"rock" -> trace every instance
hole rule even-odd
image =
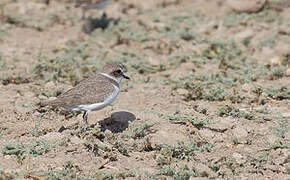
[[[70,139],[71,143],[80,145],[86,142],[84,141],[86,140],[83,140],[75,136],[74,136]]]
[[[180,68],[187,71],[194,72],[195,70],[195,65],[192,63],[191,63],[185,62],[187,63],[182,63],[180,66]]]
[[[255,33],[253,30],[248,29],[248,30],[243,31],[235,35],[236,42],[237,41],[241,41],[245,39],[249,39],[253,37]]]
[[[273,144],[279,140],[280,139],[276,136],[271,134],[272,135],[268,135],[267,138],[269,144]]]
[[[280,57],[273,57],[275,58],[271,58],[270,61],[271,66],[281,66],[282,64]]]
[[[277,173],[282,172],[282,168],[278,165],[273,165],[267,164],[266,163],[265,168],[270,170],[274,172],[279,172]]]
[[[213,131],[208,129],[202,128],[204,129],[199,130],[199,135],[203,138],[207,139],[208,140],[212,140],[213,139],[215,135]]]
[[[251,87],[253,86],[247,83],[246,83],[242,85],[241,89],[245,92],[250,92],[253,87]]]
[[[289,141],[290,137],[290,132],[289,131],[285,133],[285,139],[288,139]]]
[[[34,93],[30,91],[26,91],[25,93],[24,91],[24,96],[30,98],[34,97],[36,95]]]
[[[41,139],[50,144],[53,144],[58,142],[64,138],[64,135],[58,132],[53,132],[49,133],[45,135],[40,137],[40,139]]]
[[[287,67],[289,68],[285,70],[285,76],[290,76],[290,67]]]
[[[242,164],[244,164],[247,160],[247,158],[246,158],[240,154],[235,152],[234,152],[232,156],[236,161],[237,163],[241,165]]]
[[[232,130],[233,136],[233,138],[235,138],[240,142],[242,142],[240,143],[244,142],[248,135],[248,134],[247,130],[241,127],[237,127]]]
[[[200,27],[196,30],[200,33],[209,34],[215,29],[217,29],[219,24],[215,21],[213,21],[209,22],[208,24],[206,24],[199,26]]]
[[[185,89],[181,88],[177,89],[176,92],[180,95],[185,95],[189,93],[189,91]]]
[[[280,26],[279,29],[278,29],[280,34],[289,35],[290,35],[290,28],[287,26]]]
[[[47,89],[53,89],[55,87],[55,83],[52,81],[48,82],[47,82],[44,87]]]
[[[288,112],[280,114],[282,115],[282,117],[286,118],[290,118],[290,112]]]
[[[157,59],[150,57],[148,59],[149,64],[153,66],[159,66],[160,64],[160,63]]]
[[[257,12],[263,8],[265,4],[266,0],[226,0],[227,4],[235,11],[242,13],[242,12],[253,13]]]
[[[43,95],[39,95],[38,98],[41,100],[47,100],[48,98],[47,97]]]

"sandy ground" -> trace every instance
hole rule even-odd
[[[0,148],[0,179],[165,179],[290,179],[290,124],[290,68],[290,24],[289,7],[267,4],[256,12],[235,12],[225,1],[183,0],[142,1],[132,0],[120,0],[112,3],[105,8],[106,17],[94,10],[87,12],[88,20],[81,21],[81,9],[76,9],[71,1],[51,1],[48,6],[42,1],[17,0],[0,4],[4,11],[0,26]],[[38,102],[56,96],[72,87],[82,79],[97,71],[103,64],[114,61],[123,63],[127,68],[127,73],[133,80],[122,82],[122,90],[116,102],[103,110],[89,113],[89,127],[83,126],[81,114],[68,112],[62,109],[41,108],[37,106]]]

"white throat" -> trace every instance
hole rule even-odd
[[[124,78],[121,76],[117,78],[116,78],[104,73],[100,73],[100,74],[109,78],[113,80],[119,84],[120,84],[122,79]]]

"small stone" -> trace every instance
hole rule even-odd
[[[253,37],[255,33],[253,32],[255,31],[248,29],[250,30],[246,30],[239,33],[235,35],[235,39],[238,41],[244,40],[245,39],[249,39]]]
[[[67,49],[66,45],[64,43],[60,43],[55,45],[54,45],[53,49],[52,47],[54,53],[56,53],[60,51],[63,51]]]
[[[43,95],[39,95],[38,98],[41,100],[47,100],[47,97]]]
[[[289,140],[290,138],[290,132],[288,132],[290,131],[286,132],[284,136],[286,137],[284,138]]]
[[[286,35],[290,35],[290,28],[287,26],[280,26],[279,29],[279,33],[282,34]]]
[[[275,58],[271,58],[270,61],[271,66],[281,66],[282,65],[280,57],[273,57]]]
[[[290,67],[286,70],[285,71],[285,76],[290,76]]]
[[[239,141],[243,141],[247,138],[248,134],[247,130],[241,127],[237,127],[233,129],[233,131],[232,129],[233,137],[238,139]]]
[[[85,143],[85,141],[75,136],[74,136],[70,139],[71,143],[76,144],[81,144]]]
[[[109,136],[113,134],[112,133],[110,130],[106,129],[104,132],[105,136]]]
[[[207,24],[205,24],[198,27],[200,28],[196,30],[200,33],[209,34],[213,31],[213,30],[218,28],[218,23],[216,21],[212,21],[210,22]]]
[[[61,139],[65,136],[64,135],[58,132],[53,132],[49,133],[45,135],[40,137],[40,139],[44,140],[44,141],[49,143],[52,144],[53,144],[61,140],[63,140]]]
[[[265,168],[275,172],[281,172],[282,171],[279,165],[275,165],[267,164],[266,163]]]
[[[273,135],[269,135],[267,138],[267,140],[269,144],[273,144],[279,140],[279,138],[277,136]]]
[[[180,66],[180,68],[185,70],[188,71],[194,72],[195,70],[195,65],[193,63],[189,63],[185,62],[187,63],[182,63]]]
[[[29,91],[27,92],[25,92],[24,95],[26,97],[31,98],[35,96],[35,94],[33,92]]]
[[[227,4],[235,11],[242,13],[242,12],[253,13],[260,11],[264,6],[266,1],[267,0],[227,0]]]
[[[248,92],[251,91],[252,87],[250,84],[246,83],[244,84],[243,84],[241,88],[244,92]]]
[[[282,117],[286,118],[290,118],[290,112],[288,112],[280,114],[282,115]]]
[[[11,159],[12,156],[8,155],[4,155],[4,157],[3,155],[4,159],[8,160]]]
[[[188,90],[181,88],[177,89],[176,92],[180,95],[185,95],[189,93]]]
[[[160,64],[160,63],[157,59],[150,57],[148,59],[149,64],[153,66],[159,66]]]
[[[204,129],[206,128],[199,130],[199,135],[203,138],[207,139],[208,140],[212,140],[214,138],[215,134],[213,133],[214,132],[208,129]]]
[[[44,87],[47,89],[53,89],[55,87],[55,83],[52,81],[48,82],[47,82]]]
[[[240,154],[235,152],[234,152],[232,156],[234,158],[238,164],[243,164],[248,160]]]

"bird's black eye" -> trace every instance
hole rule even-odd
[[[116,73],[121,74],[122,72],[119,68],[116,72]]]

